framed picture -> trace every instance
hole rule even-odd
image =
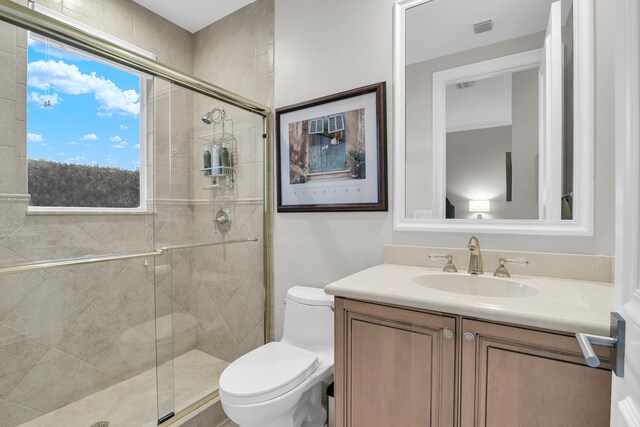
[[[277,212],[387,211],[386,132],[385,84],[384,82],[281,108],[276,110]]]

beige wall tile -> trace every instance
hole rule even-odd
[[[9,275],[4,275],[0,276],[0,295],[3,295],[0,299],[0,320],[4,319],[49,277],[45,273],[36,271]]]
[[[13,146],[17,145],[15,127],[16,127],[15,120],[15,102],[7,99],[0,99],[0,139],[3,145],[9,145]]]
[[[4,323],[8,326],[42,342],[50,346],[57,344],[90,304],[90,301],[76,293],[68,287],[53,279],[48,279],[18,306],[10,315],[6,317]]]
[[[163,45],[162,31],[163,19],[159,16],[151,12],[147,9],[136,4],[133,6],[134,22],[134,44],[157,55],[161,52]]]
[[[16,46],[16,35],[15,26],[4,22],[0,23],[0,51],[7,53],[15,54]]]
[[[111,284],[100,296],[96,298],[95,303],[111,313],[117,318],[129,324],[131,324],[153,294],[154,290],[153,283],[148,282],[147,278],[134,271],[131,267],[127,267],[115,278]]]
[[[16,159],[15,152],[15,148],[11,147],[6,147],[0,146],[0,192],[12,194],[15,193],[16,188],[15,163]]]
[[[78,320],[74,326],[70,329],[56,347],[60,350],[85,362],[92,365],[96,365],[110,348],[116,339],[128,328],[127,324],[114,318],[112,315],[105,310],[95,305],[91,305]]]
[[[68,402],[70,398],[84,382],[88,376],[93,374],[97,371],[88,365],[73,358],[53,348],[45,356],[9,396],[10,400],[30,408],[45,412],[59,408]]]
[[[38,411],[10,402],[4,400],[0,400],[0,413],[2,416],[3,423],[9,426],[16,426],[35,418],[43,414],[43,412]]]
[[[154,366],[156,354],[155,355],[156,348],[154,340],[143,333],[138,328],[130,327],[117,339],[116,345],[112,346],[105,356],[98,364],[98,368],[102,371],[122,380],[129,378]]]
[[[47,353],[49,347],[30,338],[0,323],[0,397],[6,398],[27,374],[32,367]]]

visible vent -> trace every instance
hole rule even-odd
[[[480,83],[477,81],[466,81],[464,82],[456,83],[456,88],[459,89],[463,89],[477,86]]]
[[[474,34],[479,34],[484,32],[491,31],[494,27],[494,21],[492,20],[485,20],[487,21],[480,22],[473,24]]]

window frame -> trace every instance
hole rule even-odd
[[[101,62],[118,69],[140,76],[140,114],[139,118],[140,130],[140,164],[139,168],[140,196],[140,204],[137,208],[109,207],[34,206],[28,205],[26,214],[145,214],[149,212],[147,201],[147,135],[148,137],[146,116],[147,110],[147,81],[149,75],[114,64],[107,60],[78,50],[77,53],[85,55],[92,60]],[[30,1],[28,6],[35,11],[72,26],[80,30],[113,43],[156,61],[156,55],[140,48],[130,43],[112,36],[109,34]],[[28,160],[28,148],[26,148],[27,158]]]

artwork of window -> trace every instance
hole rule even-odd
[[[328,132],[333,133],[345,130],[345,122],[344,113],[333,115],[328,116]]]
[[[324,133],[324,118],[316,118],[308,121],[309,133],[310,134],[319,134]]]
[[[27,88],[27,131],[28,189],[31,196],[30,206],[77,208],[138,208],[145,202],[141,198],[141,147],[143,143],[140,117],[144,78],[138,73],[78,51],[68,46],[30,34],[28,43]]]
[[[281,108],[276,111],[276,151],[278,212],[381,211],[387,210],[386,181],[385,83],[375,84]]]

